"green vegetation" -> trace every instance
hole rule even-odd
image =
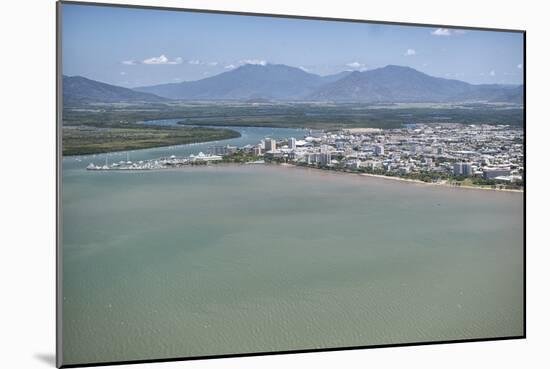
[[[361,173],[378,175],[388,177],[393,177],[407,179],[429,183],[437,183],[442,182],[459,187],[472,187],[481,188],[500,189],[523,190],[524,186],[523,181],[509,182],[491,179],[485,179],[481,177],[471,177],[455,176],[444,173],[437,173],[428,171],[424,171],[409,173],[405,173],[393,171],[386,171],[380,168],[373,169],[364,167],[358,168],[351,168],[340,165],[328,166],[322,166],[318,164],[309,164],[302,162],[295,162],[295,166],[312,167],[320,169],[341,172],[362,174]],[[266,158],[266,162],[279,164],[287,162],[285,158],[269,159]]]
[[[251,153],[241,150],[240,150],[236,152],[235,153],[223,156],[221,163],[245,163],[252,162],[260,160],[263,160],[263,157],[255,155]]]
[[[410,108],[386,108],[356,104],[348,104],[330,105],[291,104],[279,106],[271,105],[267,107],[258,107],[254,109],[241,107],[228,109],[221,115],[188,117],[180,123],[191,125],[257,126],[304,128],[330,130],[346,128],[398,128],[407,122],[438,123],[448,123],[460,122],[466,124],[478,124],[482,122],[488,124],[500,124],[523,125],[523,110],[518,108],[514,109],[505,109],[493,107],[464,109],[451,107],[439,108],[416,107]]]
[[[168,103],[108,103],[84,104],[66,107],[63,112],[63,155],[85,154],[210,141],[238,137],[238,133],[227,129],[217,130],[210,128],[193,128],[188,126],[254,126],[304,128],[330,130],[345,128],[396,128],[410,122],[434,123],[449,122],[497,124],[523,125],[523,108],[518,105],[492,104],[377,104],[343,103],[336,104],[320,103],[262,103],[222,102],[172,102]],[[146,125],[142,122],[159,119],[181,119],[180,123],[187,126],[171,127]]]
[[[218,140],[239,137],[239,133],[233,130],[201,127],[156,127],[140,125],[134,125],[123,128],[104,128],[88,126],[63,127],[63,155],[78,155],[148,148]]]
[[[330,130],[344,128],[396,128],[407,122],[437,123],[446,122],[458,122],[466,124],[507,124],[517,126],[523,126],[523,108],[517,105],[475,104],[379,104],[344,103],[334,104],[312,103],[279,103],[259,104],[231,102],[178,103],[160,104],[92,104],[64,109],[64,125],[118,126],[156,119],[182,119],[181,123],[189,125],[258,126],[321,129]]]

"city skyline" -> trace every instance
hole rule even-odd
[[[476,84],[492,83],[507,84],[523,84],[523,33],[445,28],[312,20],[158,10],[63,4],[63,73],[67,75],[80,75],[104,82],[127,87],[134,87],[202,79],[225,72],[246,64],[287,64],[315,74],[326,75],[348,70],[362,71],[379,68],[391,64],[408,66],[433,76],[460,80]]]

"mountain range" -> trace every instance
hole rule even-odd
[[[434,77],[408,67],[391,65],[381,68],[360,72],[345,71],[334,75],[321,76],[307,72],[299,68],[278,64],[255,65],[247,64],[233,70],[200,80],[141,87],[129,89],[90,80],[83,77],[64,77],[63,96],[67,101],[101,101],[105,102],[126,101],[137,101],[160,102],[168,99],[181,100],[290,100],[356,102],[462,102],[475,101],[523,103],[523,86],[491,84],[476,85],[457,80]]]
[[[333,82],[349,74],[349,72],[343,72],[338,74],[323,77],[318,75],[306,72],[301,69],[283,65],[259,65],[247,64],[233,70],[211,77],[195,81],[165,84],[136,88],[137,91],[146,92],[173,99],[225,100],[235,100],[263,98],[282,100],[290,100],[301,99],[313,93],[322,85]]]
[[[457,80],[433,77],[409,67],[390,65],[382,68],[361,72],[354,72],[345,77],[321,87],[313,93],[307,96],[307,99],[318,100],[377,102],[452,102],[475,101],[504,102],[512,102],[521,103],[523,99],[523,86],[497,85],[475,85]]]
[[[74,104],[96,102],[110,103],[123,102],[161,102],[169,100],[153,94],[137,91],[130,89],[96,81],[80,76],[63,76],[62,88],[63,92],[63,102],[70,105]]]

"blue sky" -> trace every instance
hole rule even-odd
[[[246,63],[259,63],[288,64],[322,76],[346,70],[368,70],[391,64],[409,66],[434,76],[463,80],[472,83],[494,83],[523,84],[523,35],[519,33],[465,30],[328,21],[308,20],[154,10],[64,4],[62,17],[63,73],[67,75],[80,75],[96,80],[127,87],[196,80],[223,73]]]

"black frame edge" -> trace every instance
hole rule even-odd
[[[61,18],[62,6],[62,1],[56,2],[56,38],[55,43],[56,51],[56,64],[55,68],[56,90],[56,106],[55,110],[56,118],[56,162],[55,166],[56,176],[56,195],[55,199],[56,213],[56,279],[56,335],[55,363],[58,368],[62,366],[62,354],[63,350],[62,329],[62,241],[61,207],[62,165],[62,116],[63,112],[62,89],[62,61],[61,57],[62,49],[61,43],[62,35],[62,22]]]
[[[324,349],[309,349],[266,352],[250,353],[228,354],[174,358],[149,359],[107,362],[100,362],[77,364],[69,364],[60,366],[60,368],[75,368],[118,365],[128,365],[173,362],[177,362],[216,359],[235,358],[250,357],[280,355],[289,354],[300,354],[330,352],[360,350],[370,349],[393,348],[438,345],[483,342],[504,341],[526,339],[524,334],[519,336],[485,338],[480,338],[444,341],[432,341],[408,343],[386,344],[363,346],[341,347]]]

